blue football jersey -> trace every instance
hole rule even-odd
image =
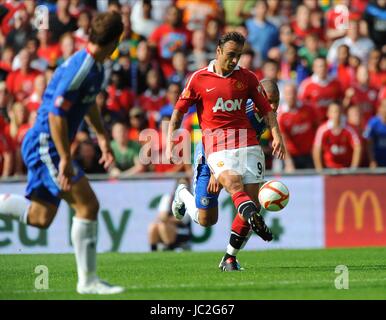
[[[255,111],[253,107],[254,103],[251,99],[248,99],[246,103],[246,113],[249,120],[251,124],[255,130],[258,137],[258,138],[262,135],[266,128],[266,125],[264,119],[258,115]]]
[[[74,139],[78,129],[89,109],[91,105],[95,103],[96,96],[100,92],[104,76],[103,64],[95,61],[92,55],[85,49],[77,52],[69,58],[60,66],[56,70],[43,95],[42,102],[38,110],[37,118],[34,126],[30,129],[25,138],[28,142],[28,155],[24,155],[28,163],[33,163],[39,160],[40,156],[38,150],[42,144],[40,140],[44,137],[44,146],[49,149],[50,154],[55,155],[56,149],[51,137],[49,123],[49,112],[67,119],[68,127],[68,138],[70,142]],[[31,151],[36,150],[36,152]]]

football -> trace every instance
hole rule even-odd
[[[289,199],[289,191],[287,187],[281,182],[276,180],[272,180],[267,182],[262,185],[260,189],[258,198],[260,203],[266,210],[271,211],[279,211],[283,209],[288,203]]]

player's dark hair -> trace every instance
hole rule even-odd
[[[219,46],[222,50],[226,42],[233,41],[242,46],[244,46],[245,40],[245,38],[241,33],[237,32],[230,32],[223,34],[218,41],[218,48]]]
[[[106,45],[113,41],[116,41],[121,35],[123,31],[123,25],[120,13],[112,12],[107,12],[105,13],[100,13],[92,20],[91,27],[90,42],[102,46]]]

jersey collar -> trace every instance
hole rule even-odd
[[[329,76],[324,80],[323,80],[320,78],[315,74],[314,73],[311,77],[313,82],[319,84],[321,86],[326,86],[331,82],[332,78]]]
[[[228,74],[229,75],[224,76],[217,74],[214,70],[214,66],[216,61],[215,59],[211,61],[210,62],[208,66],[208,69],[206,69],[210,72],[215,74],[220,77],[225,78],[229,77],[233,72],[240,69],[239,65],[236,66],[233,70],[233,71]]]

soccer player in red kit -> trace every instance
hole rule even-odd
[[[259,184],[262,180],[260,167],[263,160],[263,152],[258,143],[256,133],[246,115],[246,100],[251,98],[263,116],[272,133],[273,139],[273,153],[280,159],[284,158],[285,150],[283,141],[278,126],[276,117],[263,93],[263,89],[254,73],[237,65],[246,39],[239,33],[231,31],[220,38],[216,51],[216,60],[212,61],[209,66],[194,72],[188,82],[175,107],[169,126],[168,141],[166,153],[168,158],[173,160],[173,150],[176,142],[172,135],[179,127],[183,116],[191,105],[196,105],[198,117],[203,136],[203,143],[207,162],[215,178],[225,189],[230,195],[242,221],[247,221],[255,232],[265,241],[272,241],[272,233],[266,225],[259,211],[258,193]]]
[[[341,106],[336,103],[331,103],[328,108],[328,121],[321,125],[318,129],[315,138],[313,152],[313,156],[315,165],[315,169],[320,170],[324,167],[333,169],[346,168],[356,168],[359,166],[361,155],[361,147],[359,138],[353,128],[346,125],[342,119],[343,112]]]

